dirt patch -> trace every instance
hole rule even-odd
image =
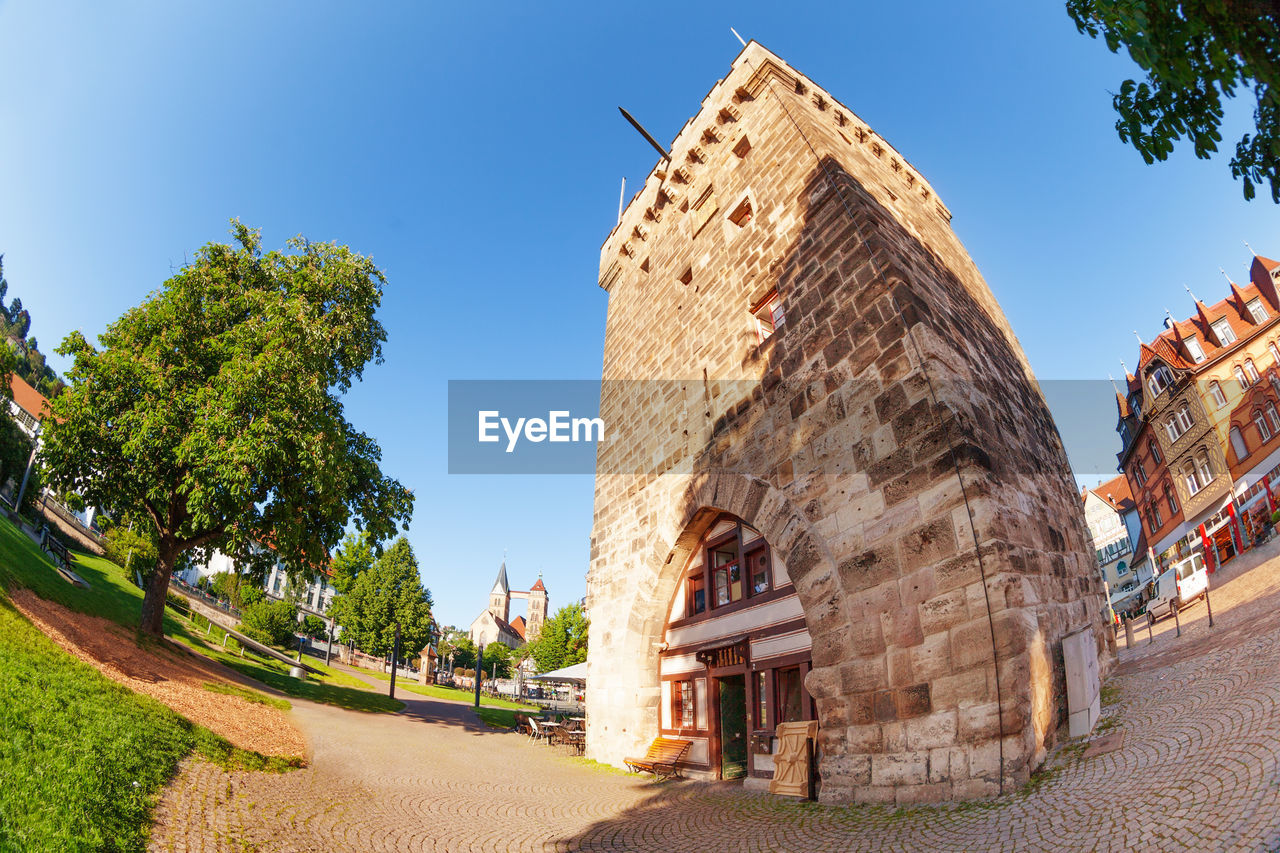
[[[185,652],[161,648],[154,651],[138,647],[132,633],[107,619],[77,613],[20,588],[9,597],[20,612],[63,649],[98,669],[107,677],[139,693],[147,694],[190,720],[217,733],[237,747],[270,756],[305,757],[306,741],[284,711],[235,696],[212,692],[204,688],[206,683],[237,684],[220,665]]]

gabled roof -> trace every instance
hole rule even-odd
[[[47,399],[18,375],[14,374],[11,377],[11,388],[14,402],[25,411],[40,422],[49,414]]]
[[[1121,513],[1131,510],[1136,506],[1126,477],[1122,474],[1112,479],[1107,481],[1092,489],[1088,490],[1117,511]]]
[[[522,616],[517,616],[510,624],[510,628],[523,640],[527,639],[526,634],[527,626],[525,618]]]
[[[1140,344],[1139,373],[1156,357],[1177,369],[1193,369],[1197,366],[1180,343],[1194,336],[1204,351],[1205,362],[1211,361],[1224,352],[1235,347],[1259,327],[1246,308],[1249,302],[1259,298],[1267,312],[1270,320],[1280,314],[1280,305],[1275,304],[1274,297],[1251,282],[1242,286],[1232,281],[1230,285],[1230,295],[1209,306],[1196,299],[1196,313],[1185,320],[1175,321],[1149,344]],[[1212,329],[1212,325],[1224,319],[1235,334],[1236,340],[1224,346],[1220,345]],[[1262,264],[1276,266],[1276,262],[1258,258]]]
[[[539,577],[535,584],[531,587],[530,591],[545,591],[545,587],[542,580],[541,575]]]

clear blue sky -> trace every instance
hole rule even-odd
[[[542,571],[554,608],[584,595],[593,488],[590,476],[448,476],[446,469],[446,380],[465,378],[599,378],[607,296],[596,287],[598,251],[615,218],[620,178],[634,191],[655,162],[653,153],[616,113],[624,104],[662,141],[670,141],[740,49],[728,26],[766,45],[841,99],[919,167],[954,213],[954,227],[984,273],[1042,379],[1102,379],[1136,358],[1135,328],[1147,339],[1158,333],[1164,309],[1190,314],[1184,281],[1205,300],[1225,292],[1218,266],[1243,277],[1246,239],[1261,253],[1280,258],[1280,211],[1268,201],[1245,203],[1222,158],[1206,163],[1181,150],[1169,163],[1148,167],[1116,138],[1109,95],[1133,66],[1075,31],[1059,2],[864,4],[644,4],[47,3],[0,1],[0,246],[11,291],[33,312],[33,333],[47,352],[73,328],[93,335],[166,279],[201,243],[225,239],[230,216],[262,229],[271,248],[293,234],[345,243],[373,257],[390,278],[382,316],[389,333],[386,357],[347,398],[348,418],[380,439],[386,470],[416,490],[417,506],[410,536],[443,622],[466,624],[481,610],[505,548],[512,586],[526,589]],[[1231,144],[1248,112],[1232,110]]]

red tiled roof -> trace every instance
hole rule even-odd
[[[11,389],[15,403],[38,420],[43,420],[48,414],[48,400],[20,377],[13,373],[11,377]]]
[[[1139,373],[1153,358],[1158,358],[1175,368],[1190,369],[1196,366],[1187,354],[1181,342],[1194,336],[1204,351],[1206,361],[1212,360],[1223,352],[1234,347],[1259,326],[1248,312],[1247,303],[1256,298],[1260,299],[1271,319],[1280,313],[1280,306],[1274,304],[1271,296],[1252,283],[1241,286],[1232,282],[1231,295],[1209,306],[1197,299],[1197,313],[1186,320],[1176,321],[1149,344],[1140,345]],[[1237,340],[1220,347],[1210,325],[1224,317],[1235,334]],[[1264,263],[1275,263],[1259,258]]]
[[[1123,512],[1133,508],[1135,504],[1126,476],[1122,474],[1090,490],[1101,499],[1118,512]]]
[[[510,624],[510,626],[519,636],[522,640],[526,640],[526,621],[523,616],[517,616]]]
[[[530,591],[545,591],[545,587],[543,584],[541,577],[539,577],[535,584],[531,587]]]

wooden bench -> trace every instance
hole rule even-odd
[[[46,538],[43,548],[54,560],[55,564],[65,568],[70,566],[70,560],[68,552],[64,544],[50,533]]]
[[[659,737],[652,742],[644,758],[624,758],[624,762],[632,772],[647,771],[659,777],[679,776],[677,764],[691,746],[691,741],[671,738]]]

